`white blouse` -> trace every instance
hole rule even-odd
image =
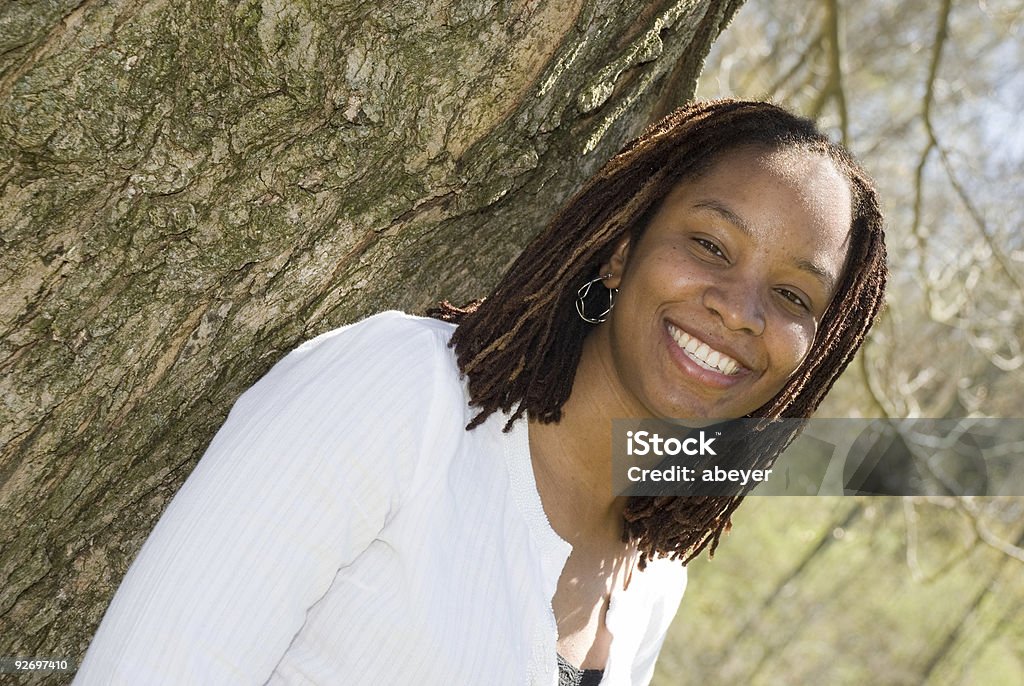
[[[551,601],[571,547],[549,527],[534,480],[525,421],[502,433],[507,417],[497,413],[470,433],[463,429],[475,413],[448,342],[455,326],[435,320],[385,312],[315,338],[289,354],[237,401],[227,420],[148,538],[112,601],[77,674],[74,685],[107,684],[407,684],[449,686],[460,684],[557,684],[556,627]],[[613,638],[602,684],[648,684],[660,648],[685,588],[685,567],[662,558],[612,594],[605,621]]]

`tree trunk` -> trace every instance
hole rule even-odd
[[[236,397],[288,350],[312,335],[388,307],[417,311],[443,297],[456,301],[483,294],[552,212],[596,168],[649,121],[691,96],[704,55],[742,0],[657,0],[646,3],[576,0],[388,2],[56,0],[48,3],[8,2],[0,12],[0,225],[4,258],[0,263],[0,393],[0,655],[63,657],[78,663],[111,595],[155,520],[202,453]]]

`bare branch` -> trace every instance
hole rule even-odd
[[[974,501],[973,496],[963,496],[955,499],[958,508],[961,512],[970,522],[979,538],[985,543],[1008,556],[1024,563],[1024,549],[1019,544],[1024,538],[1024,534],[1020,537],[1017,545],[1005,540],[993,532],[988,526],[980,510]]]
[[[938,26],[933,44],[921,115],[928,139],[925,148],[922,152],[915,170],[915,175],[912,232],[923,257],[926,251],[928,232],[923,228],[922,223],[924,186],[923,179],[929,157],[937,142],[931,118],[931,110],[935,94],[935,85],[945,44],[948,37],[948,24],[952,6],[952,0],[944,0],[939,14]],[[922,256],[919,266],[922,283],[929,284]],[[930,288],[926,288],[926,295],[929,301],[929,309],[934,310],[933,293]]]
[[[916,582],[924,585],[929,584],[945,575],[952,568],[969,558],[976,546],[976,542],[964,549],[958,554],[949,558],[937,568],[926,574],[921,569],[917,555],[917,512],[914,503],[920,498],[916,496],[905,496],[903,499],[905,520],[907,524],[907,549],[906,556],[912,579]],[[938,498],[930,497],[922,498],[930,504],[937,504],[948,509],[955,509],[955,504],[946,503],[957,498],[947,497]]]
[[[1018,273],[993,237],[982,214],[971,200],[969,195],[957,176],[945,148],[941,145],[932,131],[932,139],[939,154],[948,178],[958,197],[965,207],[997,262],[1006,275],[1020,290],[1024,291],[1024,280]]]
[[[973,496],[953,496],[953,503],[969,521],[978,538],[988,545],[1019,561],[1024,562],[1024,549],[1018,545],[1005,540],[990,529],[981,510],[976,504]],[[936,467],[925,452],[921,437],[910,430],[904,422],[890,420],[890,425],[902,438],[917,464],[922,467],[951,493],[963,492],[949,477]],[[948,435],[943,437],[942,444],[953,445],[971,426],[971,421],[963,421]]]
[[[830,96],[835,102],[838,110],[840,121],[841,140],[844,145],[848,145],[849,119],[845,94],[842,64],[842,37],[840,10],[838,0],[826,0],[825,31],[828,38],[828,44],[829,76],[828,89]]]
[[[821,51],[824,40],[824,36],[820,31],[813,40],[808,43],[804,51],[794,63],[790,69],[776,79],[761,95],[761,99],[769,99],[778,98],[777,93],[788,83],[792,80],[801,69],[812,63],[816,55]]]
[[[865,381],[865,386],[871,400],[882,416],[888,418],[895,417],[901,414],[890,399],[871,368],[868,360],[870,351],[874,346],[870,337],[864,341],[858,358]],[[883,311],[876,326],[880,327],[890,319],[889,311]]]
[[[917,552],[917,544],[918,540],[917,531],[917,513],[913,503],[913,498],[909,497],[903,497],[903,509],[905,525],[906,555],[907,565],[911,573],[911,577],[919,583],[924,576],[918,563]]]

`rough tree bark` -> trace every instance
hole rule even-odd
[[[595,0],[437,0],[431,3],[280,0],[53,0],[7,3],[0,11],[0,374],[0,655],[81,657],[114,589],[162,509],[195,463],[236,397],[286,351],[314,334],[387,307],[417,311],[444,296],[455,301],[482,294],[567,194],[644,124],[689,97],[707,49],[743,0],[655,0],[641,4]]]

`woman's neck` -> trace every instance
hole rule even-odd
[[[629,408],[615,392],[615,386],[608,382],[607,363],[602,357],[596,331],[585,342],[570,396],[562,408],[562,419],[556,424],[543,424],[531,419],[529,425],[529,440],[536,481],[546,513],[557,533],[575,546],[574,540],[592,540],[613,536],[616,540],[622,536],[622,517],[627,498],[613,496],[611,474],[611,423],[613,418],[631,416]]]

